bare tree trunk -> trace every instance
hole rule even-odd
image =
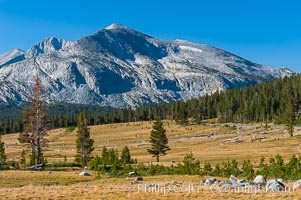
[[[38,137],[37,142],[37,158],[36,159],[38,164],[42,163],[43,161],[42,156],[42,152],[40,140]]]
[[[32,102],[29,108],[25,110],[25,129],[25,141],[30,144],[32,151],[32,155],[34,159],[34,163],[35,165],[43,163],[43,147],[45,147],[47,142],[44,137],[47,133],[48,124],[46,114],[47,106],[45,100],[45,91],[41,84],[40,79],[36,77],[35,83],[32,89],[33,95],[31,98]]]
[[[36,152],[35,145],[33,139],[32,139],[30,144],[31,148],[31,155],[35,157],[34,158],[36,157]],[[35,165],[37,164],[36,159],[35,158],[34,161],[35,162],[31,164]]]

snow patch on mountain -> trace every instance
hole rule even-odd
[[[202,53],[203,51],[200,49],[192,47],[186,46],[182,46],[180,45],[179,47],[180,49],[194,52]]]

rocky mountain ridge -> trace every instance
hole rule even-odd
[[[98,104],[104,106],[121,107],[134,107],[147,104],[154,104],[162,102],[170,102],[176,100],[184,100],[235,87],[241,87],[289,75],[293,72],[285,68],[279,69],[254,63],[233,54],[211,46],[182,40],[166,41],[160,40],[122,25],[113,24],[89,36],[84,37],[76,41],[69,41],[53,37],[47,38],[35,45],[27,51],[15,50],[0,56],[0,102],[6,103],[27,101],[36,75],[39,76],[48,94],[48,102],[62,102],[88,104]]]

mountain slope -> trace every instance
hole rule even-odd
[[[0,55],[0,68],[3,65],[7,65],[11,63],[17,62],[25,59],[24,54],[25,56],[25,52],[19,49],[16,49],[12,50],[4,54]]]
[[[162,102],[168,102],[180,99],[184,100],[220,90],[248,85],[288,75],[292,71],[285,69],[280,69],[259,65],[217,48],[211,46],[179,40],[169,42],[160,40],[118,24],[113,24],[90,35],[73,42],[55,38],[47,38],[24,53],[24,58],[7,64],[3,63],[0,69],[0,102],[18,102],[27,101],[35,74],[39,75],[49,95],[49,101],[63,101],[71,103],[96,104],[117,107],[134,107],[141,104],[150,104]]]

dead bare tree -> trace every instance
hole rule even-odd
[[[32,89],[32,96],[30,97],[31,101],[30,106],[24,110],[23,114],[24,126],[24,132],[21,133],[19,139],[20,142],[28,143],[31,147],[31,151],[30,164],[33,165],[41,164],[44,162],[43,151],[47,144],[45,137],[47,135],[48,125],[46,112],[47,108],[47,104],[45,100],[46,95],[45,90],[41,84],[41,82],[38,76],[36,76],[34,85]]]

